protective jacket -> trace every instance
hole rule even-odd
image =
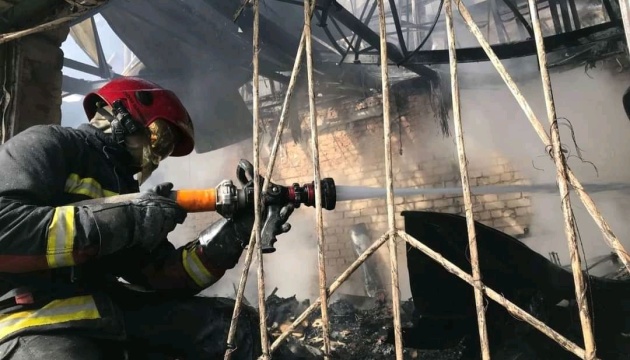
[[[135,169],[129,168],[130,158],[126,150],[97,128],[87,124],[75,129],[49,125],[35,126],[20,133],[0,147],[0,255],[0,341],[25,332],[44,332],[51,329],[67,328],[91,332],[94,336],[121,338],[125,335],[120,313],[112,296],[121,285],[120,279],[147,289],[190,296],[216,282],[225,272],[208,264],[196,241],[177,249],[165,239],[158,249],[150,253],[131,245],[111,255],[103,256],[99,251],[109,241],[124,239],[134,228],[124,224],[106,224],[99,222],[90,206],[72,206],[73,202],[140,191],[133,175]]]

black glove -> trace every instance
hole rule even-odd
[[[232,219],[222,219],[212,224],[199,235],[198,240],[203,250],[204,255],[207,261],[215,267],[219,269],[231,269],[235,267],[245,247],[249,244],[249,240],[254,226],[254,216],[253,211],[242,213]],[[268,222],[266,216],[262,219],[265,225],[261,234],[261,240],[265,233],[264,229],[268,228],[268,233],[275,238],[275,236],[290,231],[291,225],[286,223],[294,208],[292,204],[281,208],[277,216],[270,217]]]
[[[162,183],[147,191],[142,193],[139,197],[131,201],[131,212],[135,220],[134,239],[145,249],[151,251],[167,238],[168,233],[174,230],[177,224],[182,224],[187,216],[186,211],[182,208],[173,200],[167,197],[170,193],[173,187],[173,183]]]
[[[99,256],[105,256],[127,247],[138,246],[150,251],[157,247],[177,225],[183,223],[188,213],[173,200],[160,194],[168,194],[173,187],[172,183],[163,183],[147,191],[143,192],[136,198],[127,202],[90,206],[101,240]]]
[[[165,182],[157,185],[154,187],[148,190],[147,192],[152,193],[165,197],[169,197],[172,190],[174,186],[173,184],[169,182]]]

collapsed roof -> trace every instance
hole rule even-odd
[[[157,82],[176,91],[189,109],[196,127],[196,152],[208,152],[251,137],[251,113],[247,104],[248,94],[239,90],[251,81],[253,11],[250,5],[242,6],[241,0],[186,0],[161,2],[146,0],[125,1],[111,0],[99,10],[112,29],[140,60],[120,75],[137,75]],[[380,75],[378,65],[378,30],[376,0],[317,0],[313,31],[313,53],[319,94],[336,97],[345,94],[365,94],[380,90]],[[579,2],[572,0],[547,0],[538,3],[551,62],[557,65],[575,64],[619,52],[623,34],[617,3],[612,0]],[[432,81],[448,62],[442,11],[443,0],[388,0],[386,8],[388,23],[388,51],[391,62],[399,67],[392,68],[394,81],[411,78]],[[303,2],[290,0],[265,0],[260,5],[260,74],[271,81],[272,98],[280,102],[292,68],[303,25]],[[471,0],[466,2],[478,25],[483,28],[500,58],[521,57],[536,54],[526,0],[511,0],[495,1]],[[66,59],[66,65],[101,76],[104,80],[119,74],[112,74],[99,50],[98,38],[94,23],[84,22],[76,25],[70,33],[99,66],[94,67]],[[458,32],[458,60],[465,62],[486,61],[486,55],[456,16]],[[82,81],[65,77],[66,91],[83,94],[102,83]],[[295,111],[305,92],[303,78],[299,77],[292,106]]]

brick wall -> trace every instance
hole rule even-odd
[[[381,98],[377,96],[366,99],[341,101],[331,106],[318,106],[320,162],[322,177],[333,177],[338,185],[381,187],[385,184]],[[421,187],[460,187],[459,170],[453,137],[443,137],[435,120],[429,98],[424,94],[397,94],[404,97],[403,106],[395,106],[393,117],[392,135],[394,188]],[[387,212],[385,198],[338,202],[335,211],[324,212],[324,232],[326,240],[326,261],[328,277],[330,283],[356,258],[350,238],[350,227],[365,222],[374,241],[387,230]],[[521,193],[473,196],[476,220],[515,236],[527,233],[530,222],[530,200]],[[279,152],[272,181],[281,184],[312,182],[313,173],[308,121],[302,117],[303,143],[295,143],[287,133]],[[485,154],[480,160],[472,154],[469,159],[471,186],[525,183],[523,177],[512,168],[506,158],[496,154],[489,157]],[[406,210],[427,210],[463,214],[464,206],[462,197],[458,195],[419,195],[395,198],[396,224],[401,229],[404,225],[400,212]],[[300,218],[292,217],[294,229],[291,234],[284,235],[277,245],[278,253],[291,242],[302,241],[294,236],[306,237],[314,244],[316,237],[313,208],[299,208]],[[192,239],[215,218],[217,214],[191,214],[183,227],[177,228],[175,237],[179,243]],[[381,279],[388,289],[389,272],[387,247],[383,247],[376,255]],[[346,293],[363,294],[361,273],[357,271],[340,290]],[[404,247],[401,243],[399,255],[403,296],[408,296]],[[242,156],[251,159],[251,147],[239,146],[238,154],[231,152],[231,158]],[[273,255],[265,261],[269,264],[286,261],[286,255]],[[314,268],[310,277],[304,269],[305,279],[313,279],[312,288],[316,294],[316,272]],[[263,155],[260,163],[265,169],[268,159]],[[315,267],[317,262],[309,258],[308,263]],[[284,287],[281,281],[270,286]],[[230,174],[233,170],[228,168],[225,174]],[[310,229],[306,236],[304,229]],[[312,244],[314,258],[316,253]]]
[[[318,109],[320,164],[322,177],[334,177],[337,184],[376,187],[385,186],[382,114],[381,97],[373,97],[359,101],[349,101]],[[394,110],[392,132],[393,167],[395,188],[417,187],[461,187],[459,170],[453,137],[444,138],[439,131],[439,127],[434,118],[428,96],[421,94],[406,94],[405,105]],[[349,235],[351,225],[365,223],[370,231],[372,238],[376,239],[387,230],[387,211],[385,198],[338,202],[335,210],[324,214],[324,230],[326,241],[326,261],[328,274],[331,280],[342,272],[356,258]],[[530,200],[521,193],[473,196],[476,220],[512,235],[518,236],[527,233],[530,220]],[[298,143],[286,139],[280,151],[273,177],[275,182],[283,184],[312,181],[312,159],[310,142]],[[470,161],[469,171],[471,186],[495,185],[524,183],[522,176],[511,167],[506,158],[496,155],[480,162]],[[395,197],[396,223],[399,228],[404,228],[403,217],[399,214],[405,210],[430,210],[464,215],[463,197],[456,195],[426,195],[426,196]],[[378,254],[381,261],[381,277],[387,284],[388,272],[387,250],[384,246]],[[352,283],[345,287],[344,292],[362,294],[360,274],[351,277]],[[302,123],[305,139],[309,139],[308,120],[304,119]],[[401,269],[406,267],[404,255],[404,246],[400,245]],[[407,281],[401,273],[401,282]]]

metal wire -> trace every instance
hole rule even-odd
[[[486,54],[512,93],[545,146],[550,146],[551,141],[544,127],[534,113],[531,107],[518,88],[518,87],[484,37],[479,28],[475,23],[471,15],[461,0],[454,0],[465,23],[480,44]],[[607,243],[613,248],[628,271],[630,271],[630,256],[626,251],[596,206],[592,199],[575,176],[571,169],[567,169],[567,175],[570,182],[578,194],[585,207],[596,223],[602,232]]]

